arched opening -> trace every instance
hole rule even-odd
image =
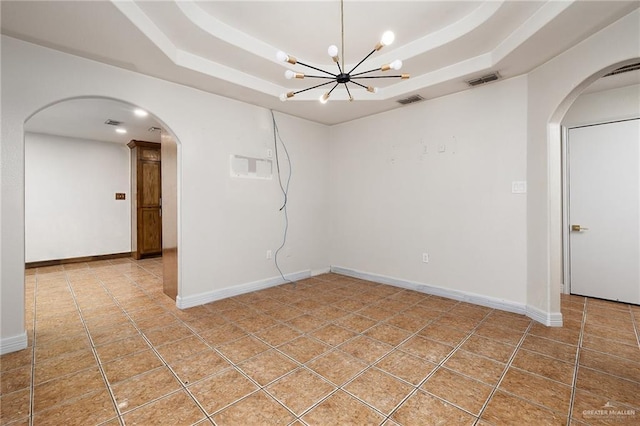
[[[559,104],[549,119],[547,129],[547,141],[549,149],[548,163],[549,177],[549,203],[550,211],[549,222],[550,250],[549,254],[550,276],[552,283],[563,283],[562,292],[566,292],[568,288],[567,241],[569,224],[567,223],[565,197],[566,190],[563,157],[563,121],[572,105],[585,90],[604,76],[617,69],[638,62],[639,58],[633,58],[627,60],[614,63],[593,73],[576,86]],[[560,306],[560,292],[553,291],[549,294],[552,309]]]
[[[90,263],[117,265],[122,269],[132,264],[141,265],[148,272],[147,279],[140,283],[142,290],[159,297],[164,293],[174,299],[179,294],[178,241],[178,151],[179,141],[167,125],[152,113],[126,101],[111,98],[86,96],[66,99],[45,106],[27,118],[24,125],[25,168],[25,261],[27,280],[38,269],[52,272],[70,270],[81,271]],[[132,263],[131,256],[136,250],[136,188],[131,149],[126,145],[132,140],[149,142],[158,146],[159,190],[161,187],[159,240],[161,244],[158,256]],[[167,303],[176,303],[167,298]],[[31,317],[27,310],[27,320]]]

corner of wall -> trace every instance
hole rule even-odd
[[[28,344],[27,332],[22,333],[18,335],[0,339],[0,356],[5,354],[22,350],[27,348]]]
[[[238,285],[217,290],[210,291],[184,297],[178,295],[176,299],[176,306],[180,309],[185,309],[201,305],[223,299],[280,285],[308,278],[312,275],[310,270],[287,274],[283,277],[275,277]]]
[[[546,312],[536,307],[531,305],[526,305],[526,315],[530,318],[544,325],[552,327],[563,327],[563,315],[559,312]]]

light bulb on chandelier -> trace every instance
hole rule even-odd
[[[380,44],[384,45],[382,46],[387,46],[393,43],[395,39],[395,34],[391,31],[387,31],[385,32],[384,32],[381,38]]]

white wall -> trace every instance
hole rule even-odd
[[[640,84],[580,95],[571,106],[562,120],[562,126],[571,127],[622,120],[640,117]]]
[[[131,250],[129,149],[126,145],[32,133],[25,133],[25,261],[29,262],[128,252]],[[123,192],[127,194],[126,200],[115,200],[115,192]]]
[[[511,182],[526,180],[526,77],[519,77],[413,105],[332,128],[331,157],[331,202],[332,238],[331,263],[338,266],[384,276],[503,300],[524,306],[526,299],[526,195],[511,193]],[[422,252],[429,253],[429,263],[422,263]],[[442,144],[446,151],[438,152]]]
[[[152,113],[175,135],[180,144],[178,177],[179,197],[179,292],[182,299],[195,298],[245,284],[279,277],[272,261],[265,259],[266,249],[274,250],[281,243],[284,221],[279,209],[282,200],[276,179],[268,181],[230,178],[229,155],[264,156],[273,143],[271,116],[269,110],[41,47],[2,36],[2,153],[1,272],[0,341],[2,351],[17,349],[27,343],[24,328],[24,122],[39,109],[62,100],[80,96],[95,96],[117,99],[139,106]],[[294,166],[289,207],[290,221],[288,247],[289,256],[282,259],[281,266],[285,273],[325,269],[329,266],[327,241],[328,143],[328,127],[277,113],[281,134],[288,146]]]

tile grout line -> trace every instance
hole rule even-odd
[[[629,307],[630,310],[631,320],[633,326],[635,331],[638,347],[640,350],[640,326],[638,325],[638,321],[636,318],[634,310]],[[640,317],[640,313],[639,311],[639,315]]]
[[[187,387],[177,375],[173,369],[143,332],[137,325],[127,310],[123,308],[119,301],[101,279],[98,279],[100,284],[113,300],[116,305],[121,309],[132,325],[149,346],[154,353],[162,362],[164,366],[168,368],[171,373],[181,386],[181,389],[173,391],[159,397],[146,402],[135,409],[130,410],[125,414],[128,414],[152,403],[160,399],[178,392],[182,390],[186,391],[188,396],[193,400],[200,410],[204,413],[205,419],[208,419],[208,414],[204,408],[191,393]],[[114,395],[113,398],[116,405],[116,409],[121,426],[125,424],[124,417],[125,413],[121,413]],[[142,291],[148,296],[148,292],[144,289],[132,278],[123,274],[128,281]],[[188,326],[183,320],[177,317],[175,318],[188,328]],[[111,384],[105,376],[110,391],[112,394]],[[174,315],[162,306],[157,305],[172,315]],[[198,335],[200,339],[202,338]]]
[[[380,369],[374,366],[375,364],[385,358],[392,352],[396,350],[402,350],[398,347],[412,338],[418,336],[418,333],[434,322],[443,315],[459,304],[459,301],[446,311],[442,311],[439,315],[411,334],[395,346],[383,356],[376,359],[371,363],[366,363],[366,367],[358,374],[341,385],[337,386],[335,390],[315,404],[314,404],[302,413],[299,420],[302,421],[301,418],[330,397],[339,391],[343,391],[348,395],[354,398],[366,406],[381,414],[383,418],[381,424],[389,420],[394,411],[408,398],[415,393],[415,388],[392,409],[389,414],[385,414],[378,409],[347,390],[344,387],[355,381],[367,371],[372,368]],[[339,345],[334,347],[334,350],[339,350],[344,353],[339,347],[342,346],[358,337],[364,337],[385,343],[377,339],[372,338],[364,334],[364,333],[381,324],[384,323],[399,329],[405,330],[387,323],[386,321],[400,313],[401,313],[412,307],[419,305],[420,302],[415,302],[410,304],[402,311],[383,320],[376,320],[363,314],[363,316],[377,322],[375,324],[363,330]],[[380,301],[368,304],[352,314],[357,314],[365,308],[375,305]],[[437,369],[436,367],[427,377],[428,378]],[[332,321],[328,321],[333,325],[340,326]],[[401,290],[397,292],[400,293],[406,290]],[[389,297],[386,297],[381,300],[387,299]],[[427,295],[429,298],[431,295]],[[359,360],[361,359],[353,357]],[[392,374],[391,376],[395,378]],[[401,378],[400,380],[404,382]]]
[[[257,392],[263,391],[269,397],[281,405],[289,412],[293,415],[294,419],[291,423],[298,421],[307,424],[301,418],[340,389],[337,387],[319,401],[308,408],[298,415],[283,402],[267,391],[266,388],[277,381],[292,374],[299,369],[303,369],[329,383],[332,385],[334,383],[320,375],[290,355],[282,351],[279,347],[302,337],[306,337],[313,340],[332,347],[333,348],[307,361],[310,362],[323,356],[323,355],[336,349],[336,346],[329,345],[309,334],[324,327],[325,325],[312,329],[308,331],[304,331],[294,326],[290,326],[301,333],[301,335],[279,345],[275,346],[255,334],[255,332],[249,332],[239,325],[234,321],[230,321],[236,326],[240,328],[250,336],[258,340],[270,348],[266,351],[262,352],[244,360],[241,363],[256,357],[269,350],[273,350],[295,363],[296,367],[292,370],[268,383],[263,386],[254,379],[244,372],[240,366],[229,359],[221,352],[214,347],[212,348],[230,362],[235,369],[239,371],[242,375],[259,386],[257,390],[223,407],[211,415],[218,413]],[[276,325],[283,325],[288,326],[287,321],[306,315],[311,315],[310,310],[301,310],[302,314],[288,320],[284,321],[276,319]],[[289,303],[281,302],[277,299],[268,296],[269,299],[286,304],[289,308],[294,307]],[[242,301],[237,301],[241,304],[254,310],[250,304]],[[357,334],[341,344],[354,339],[360,335]],[[327,324],[331,324],[338,325],[329,320]],[[266,314],[261,311],[255,311],[259,314]],[[331,306],[331,304],[323,304],[323,306]],[[227,341],[225,344],[232,343]],[[294,289],[287,291],[296,291]],[[240,340],[240,338],[232,341]]]
[[[215,423],[211,417],[216,414],[243,400],[256,393],[262,391],[270,398],[284,407],[287,411],[291,413],[294,419],[291,423],[298,421],[303,422],[302,417],[312,409],[335,393],[338,389],[337,388],[328,394],[315,404],[298,415],[294,412],[283,402],[268,392],[266,388],[277,381],[292,374],[299,369],[304,369],[315,376],[319,376],[324,381],[328,380],[311,369],[288,354],[282,351],[279,347],[302,337],[306,337],[326,345],[326,343],[309,334],[320,329],[325,325],[313,329],[308,332],[291,325],[295,330],[300,331],[301,335],[279,345],[275,346],[255,334],[257,332],[249,332],[239,325],[236,320],[231,321],[226,320],[247,333],[247,335],[256,339],[270,348],[267,350],[241,361],[240,363],[250,360],[269,350],[273,350],[296,364],[295,368],[271,381],[263,386],[250,376],[243,371],[239,364],[232,362],[229,358],[216,348],[205,342],[214,350],[230,363],[234,369],[256,385],[258,389],[230,403],[211,414],[209,419]],[[304,315],[311,315],[310,310],[301,310],[302,314],[286,321],[275,319],[276,323],[273,327],[280,325],[290,326],[286,322]],[[260,315],[266,315],[264,311],[259,311],[252,307],[253,303],[249,304],[240,300],[237,302],[255,311]],[[306,362],[312,361],[337,348],[332,346],[332,349],[321,354]],[[267,298],[285,304],[290,308],[292,307],[291,303],[281,302],[277,299],[267,296]],[[241,337],[232,341],[223,343],[226,344],[245,338]],[[350,341],[359,335],[357,335],[347,340]],[[329,307],[332,304],[322,304]],[[296,291],[296,288],[287,291]],[[222,312],[222,316],[227,319]],[[333,384],[330,380],[328,383]]]
[[[584,334],[584,330],[587,317],[587,302],[588,300],[585,296],[583,304],[583,310],[580,331],[576,355],[573,375],[572,382],[570,400],[568,409],[567,420],[567,425],[571,424],[572,414],[573,409],[575,401],[575,396],[577,383],[577,379],[579,370],[580,357],[581,353]]]
[[[512,354],[507,362],[505,367],[498,381],[490,393],[478,414],[476,424],[481,418],[489,403],[498,389],[504,378],[511,367],[512,364],[529,332],[533,326],[534,322],[530,320],[530,322],[526,330],[525,330]]]
[[[96,363],[101,374],[102,379],[108,391],[114,408],[116,413],[116,417],[121,425],[125,425],[123,421],[120,417],[120,414],[115,396],[100,360],[89,329],[87,325],[83,314],[78,303],[74,288],[73,287],[66,272],[65,273],[65,279],[70,290],[77,312],[80,317],[81,322],[90,343],[92,352]],[[96,277],[95,277],[103,288],[104,288],[102,280]],[[109,293],[112,298],[113,296]]]
[[[33,317],[32,332],[33,334],[31,364],[30,396],[29,405],[29,425],[33,426],[33,417],[35,389],[35,385],[36,343],[37,304],[38,279],[37,269],[34,278],[35,282],[34,283],[33,308]]]
[[[243,375],[258,385],[259,389],[254,392],[239,399],[216,411],[217,413],[259,391],[264,391],[270,397],[280,404],[286,409],[293,414],[295,419],[293,422],[297,420],[306,424],[301,418],[336,393],[341,390],[345,392],[367,406],[373,408],[375,412],[379,412],[379,410],[342,388],[356,379],[369,369],[377,362],[386,356],[390,351],[384,356],[377,359],[372,363],[367,363],[365,369],[351,379],[341,385],[336,385],[336,388],[311,406],[304,410],[300,415],[296,415],[285,403],[279,400],[265,390],[267,386],[291,374],[295,371],[301,368],[329,383],[334,386],[334,383],[330,380],[317,373],[305,364],[319,358],[329,352],[336,350],[340,350],[339,347],[359,337],[368,337],[363,333],[385,321],[379,321],[367,316],[376,323],[336,346],[328,345],[333,348],[309,360],[305,363],[302,363],[273,345],[257,336],[253,333],[248,332],[246,333],[254,337],[282,355],[296,363],[297,367],[293,370],[273,380],[264,386],[261,385],[243,372],[237,364],[231,363],[233,366],[238,368]],[[291,340],[292,341],[302,337],[306,337],[324,344],[328,344],[323,341],[312,336],[311,333],[316,331],[327,325],[332,324],[349,330],[354,332],[356,331],[341,326],[332,320],[328,320],[326,325],[321,326],[308,331],[304,331],[294,326],[292,326],[303,334]],[[417,334],[420,331],[435,320],[431,320],[425,325],[409,336],[397,345],[391,350],[396,350],[398,346]],[[356,312],[352,312],[344,311],[350,314],[354,314],[367,307],[374,305],[380,301],[376,301],[368,304]],[[302,310],[302,314],[298,316],[309,315],[313,316],[312,313],[315,309]],[[239,302],[251,309],[251,304],[240,301]],[[419,301],[408,305],[407,309],[410,307],[418,305]],[[285,321],[276,320],[278,323],[286,325]],[[383,422],[386,421],[387,416],[380,412],[384,418]],[[243,362],[260,355],[258,354],[253,357],[243,360]],[[322,306],[332,306],[332,303],[327,303]],[[268,298],[279,302],[279,300],[269,297]],[[288,307],[292,307],[290,303],[287,303]],[[288,342],[284,342],[281,346]],[[397,291],[402,292],[403,290]]]
[[[273,381],[263,386],[241,369],[238,364],[234,362],[214,345],[205,340],[192,326],[184,321],[180,318],[177,319],[192,332],[208,347],[224,360],[230,364],[230,368],[234,370],[240,374],[255,385],[257,389],[242,397],[214,411],[209,415],[200,404],[195,396],[191,392],[182,382],[172,369],[168,366],[181,384],[189,394],[203,410],[207,418],[214,423],[216,422],[211,418],[216,414],[256,393],[261,391]],[[295,369],[278,378],[279,379],[290,374],[301,366],[299,362],[286,354],[280,351],[274,346],[238,325],[236,320],[230,320],[222,313],[219,314],[210,310],[209,311],[213,314],[222,316],[226,322],[239,328],[248,335],[225,342],[218,346],[223,346],[234,342],[246,337],[252,337],[271,348],[266,351],[261,352],[240,362],[244,362],[256,357],[265,352],[272,349],[292,360],[298,365]],[[258,314],[265,314],[262,312],[258,311],[250,306],[250,304],[240,301],[235,301],[242,305],[253,310]],[[286,409],[296,418],[298,417],[286,406],[265,391],[266,394],[282,405]],[[208,377],[204,377],[194,383],[205,380]],[[278,324],[285,324],[282,321],[276,320]],[[219,372],[212,375],[221,374]],[[210,328],[213,329],[220,326]],[[205,332],[211,329],[206,329]]]
[[[410,384],[415,388],[403,398],[400,401],[385,417],[382,424],[387,421],[391,420],[396,421],[391,418],[402,404],[419,391],[421,386],[438,371],[442,364],[448,360],[457,349],[469,338],[470,334],[460,342],[458,346],[455,346],[443,360],[438,363],[434,369],[428,373],[426,377],[424,378],[416,385]],[[459,301],[446,311],[443,311],[436,317],[430,321],[402,342],[401,344],[414,337],[418,336],[418,333],[428,327],[439,319],[460,303]],[[387,356],[388,354],[378,360],[379,361]],[[397,349],[402,351],[398,345]],[[483,319],[476,327],[485,319]],[[485,317],[489,315],[488,312]]]
[[[145,341],[149,344],[150,342],[141,332],[129,314],[127,310],[125,310],[118,300],[108,287],[108,285],[99,277],[95,276],[93,273],[94,278],[99,284],[102,288],[111,298],[113,302],[123,313],[129,320],[131,324]],[[110,264],[106,266],[113,270],[116,274],[121,275],[128,281],[128,283],[134,286],[145,293],[145,295],[148,295],[144,288],[138,285],[136,281],[131,277],[127,276],[124,272],[119,272],[116,266],[122,263],[113,264],[109,261]],[[104,375],[109,391],[113,395],[112,397],[115,402],[117,415],[119,421],[121,425],[124,425],[123,415],[120,411],[117,405],[117,400],[113,391],[111,387],[111,384],[107,377],[106,378],[106,372]],[[173,394],[179,391],[172,391],[167,394],[160,397],[147,402],[136,408],[137,409],[156,401],[161,398]],[[154,345],[150,345],[151,349],[158,355],[159,355],[153,346]],[[92,349],[96,349],[93,343],[93,339],[90,338],[92,345]],[[99,357],[97,357],[98,361],[98,365],[102,368],[102,364],[99,360]],[[135,262],[129,262],[137,266],[138,266]],[[160,358],[163,362],[164,362],[164,358]],[[161,308],[166,310],[164,307],[160,306]],[[123,356],[127,356],[132,354],[128,354]],[[142,374],[147,372],[143,372]],[[96,352],[97,355],[97,349]]]
[[[385,421],[391,420],[396,421],[391,418],[402,405],[411,397],[420,391],[420,388],[441,368],[447,368],[442,365],[445,363],[461,348],[463,344],[467,342],[475,332],[475,331],[496,309],[492,309],[485,314],[485,315],[474,327],[467,332],[468,334],[443,358],[429,374],[419,382],[411,392],[396,405],[386,417]],[[442,312],[442,313],[416,332],[417,336],[419,332],[426,328],[461,303],[459,300],[457,303],[447,310]],[[476,419],[475,423],[479,417],[474,415],[465,409],[448,401],[447,402],[477,418]],[[444,399],[430,393],[429,394],[442,401],[444,401]]]
[[[245,337],[253,337],[270,348],[266,351],[261,352],[244,360],[239,363],[234,362],[226,355],[215,346],[208,342],[190,325],[179,318],[183,325],[193,332],[201,341],[222,358],[230,364],[231,368],[256,385],[257,389],[246,395],[216,410],[209,415],[202,406],[202,410],[205,412],[206,418],[215,424],[215,422],[212,418],[214,415],[221,412],[235,404],[257,393],[262,391],[270,398],[281,405],[294,417],[293,423],[298,420],[303,421],[290,408],[266,391],[266,387],[278,380],[291,374],[302,367],[313,374],[318,375],[303,364],[286,353],[282,352],[278,347],[271,344],[258,336],[253,332],[246,331],[242,326],[238,325],[236,320],[231,320],[224,316],[224,313],[218,314],[215,312],[210,312],[224,318],[227,324],[231,324],[243,330],[248,335],[243,337],[226,342],[221,346],[232,343]],[[252,359],[269,350],[273,350],[292,361],[296,364],[296,368],[277,378],[268,383],[263,386],[252,377],[245,373],[239,365],[241,363]],[[252,304],[246,303],[242,301],[236,301],[260,315],[266,314],[252,307]],[[282,345],[307,335],[308,333],[294,327],[303,334],[287,342],[282,343]],[[183,384],[184,388],[200,407],[200,404],[190,390]],[[285,321],[277,320],[275,325],[287,325]],[[311,336],[306,336],[317,341],[325,343]],[[302,315],[308,314],[308,311],[303,311]],[[268,299],[279,301],[271,297],[267,297]],[[311,359],[319,358],[325,353]],[[324,400],[334,392],[321,399]],[[175,374],[169,365],[166,366],[171,369],[173,374]],[[182,384],[181,380],[177,378],[180,383]],[[198,381],[205,380],[206,377]],[[314,329],[310,331],[315,331],[318,329]],[[305,413],[310,411],[306,409]]]
[[[36,319],[37,311],[37,277],[34,286],[34,295],[33,318],[33,335],[31,365],[32,375],[31,373],[29,406],[30,408],[29,419],[30,425],[33,425],[34,410],[35,382],[36,354],[36,337],[37,317]],[[55,278],[64,279],[66,287],[70,287],[64,270],[54,273],[60,276]],[[77,312],[77,305],[76,310]]]
[[[382,415],[384,419],[383,422],[388,421],[397,409],[409,398],[415,394],[422,384],[435,374],[452,355],[475,333],[473,333],[496,309],[489,310],[478,324],[471,329],[466,337],[454,347],[450,353],[416,386],[402,379],[375,366],[376,363],[383,359],[395,350],[399,350],[405,352],[398,348],[402,344],[414,337],[419,336],[419,332],[426,328],[456,307],[462,302],[458,301],[447,310],[442,312],[423,326],[411,334],[395,346],[383,356],[368,364],[364,370],[343,384],[336,387],[336,389],[306,410],[301,414],[299,419],[331,396],[341,390]],[[353,382],[371,368],[375,368],[392,377],[398,379],[402,382],[406,383],[415,388],[392,409],[389,414],[385,414],[378,409],[347,390],[343,388]],[[372,338],[363,334],[367,331],[385,322],[388,318],[384,320],[376,320],[377,323],[357,334],[351,338],[337,346],[331,350],[340,350],[339,347],[360,336]],[[405,310],[420,304],[420,302],[410,303]],[[301,366],[316,375],[319,375],[304,364]],[[477,417],[465,409],[454,404],[451,404],[457,407],[475,417]],[[459,373],[463,376],[484,383],[475,378]],[[332,321],[328,322],[340,326]],[[309,310],[304,313],[309,314]],[[390,327],[399,328],[392,325]],[[317,357],[316,358],[322,357],[322,354]],[[442,398],[435,396],[437,398],[442,400]],[[291,374],[289,373],[281,377]],[[321,376],[325,380],[329,380]],[[373,303],[367,306],[375,304]],[[367,307],[363,307],[361,310]],[[308,333],[304,333],[306,336]]]

